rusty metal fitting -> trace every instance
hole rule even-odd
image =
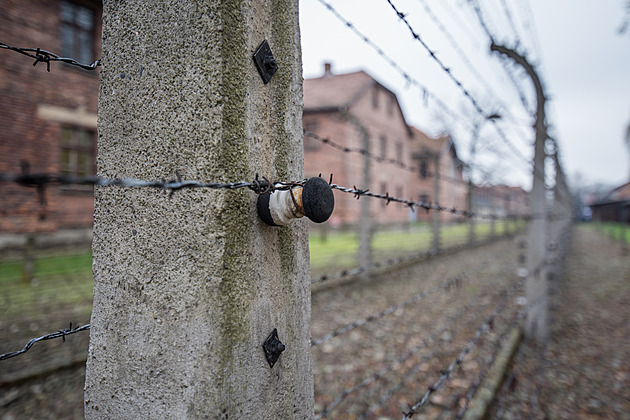
[[[269,225],[274,226],[280,226],[287,225],[295,219],[305,216],[316,223],[322,223],[328,220],[332,213],[334,208],[334,196],[329,184],[322,178],[318,177],[314,177],[307,180],[303,186],[298,186],[288,190],[279,190],[263,194],[258,197],[257,208],[260,218]]]

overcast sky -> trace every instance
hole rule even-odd
[[[496,112],[502,116],[496,123],[512,145],[506,145],[491,123],[485,122],[467,99],[398,17],[386,0],[326,0],[347,20],[377,45],[412,78],[411,84],[383,57],[354,33],[318,0],[300,0],[304,78],[321,76],[324,62],[331,62],[335,74],[364,70],[397,94],[408,122],[431,135],[448,132],[453,135],[461,158],[469,159],[472,125],[481,124],[476,163],[493,172],[489,182],[505,182],[530,188],[531,184],[527,159],[532,157],[534,95],[532,85],[525,73],[500,56],[489,52],[489,38],[481,26],[470,0],[392,0],[393,4],[403,13],[414,30],[471,94],[487,114]],[[558,139],[565,167],[571,181],[579,173],[584,183],[603,183],[619,185],[630,180],[630,152],[623,141],[630,121],[630,32],[620,36],[617,31],[624,19],[624,0],[477,0],[489,30],[497,42],[516,49],[537,64],[550,100],[547,110],[551,134]],[[525,105],[520,101],[521,92],[525,95]],[[480,180],[489,177],[480,173]],[[446,110],[434,98],[446,105]]]

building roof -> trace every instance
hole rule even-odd
[[[320,111],[345,109],[354,103],[359,99],[373,86],[378,83],[369,75],[363,71],[338,75],[332,75],[328,70],[322,77],[304,80],[303,88],[304,94],[304,107],[305,111]]]
[[[414,148],[415,152],[413,157],[417,158],[428,153],[429,154],[438,154],[446,147],[453,154],[453,158],[459,160],[454,143],[449,135],[442,135],[438,137],[431,137],[412,125],[411,128],[413,135]]]
[[[410,127],[407,123],[395,93],[390,90],[364,71],[336,75],[331,72],[331,63],[325,63],[324,72],[321,77],[304,80],[303,84],[304,112],[345,111],[367,94],[373,86],[378,86],[393,96],[395,100],[396,107],[405,125],[410,136],[412,135]]]
[[[591,204],[591,206],[603,205],[608,204],[619,202],[625,202],[630,201],[630,182],[629,182],[615,188],[611,191],[602,199],[595,203]]]

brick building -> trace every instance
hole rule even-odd
[[[412,175],[411,185],[413,199],[423,202],[436,203],[442,206],[463,210],[467,210],[467,186],[463,178],[464,163],[458,158],[455,146],[450,136],[444,135],[437,138],[430,137],[416,128],[412,127],[414,134],[411,144],[411,156],[417,168],[416,174]],[[462,216],[443,211],[439,217],[444,221],[461,221]],[[435,192],[436,173],[438,177],[438,194],[436,199]],[[416,217],[422,218],[422,210]]]
[[[475,186],[473,195],[474,199],[474,212],[482,216],[511,217],[521,217],[529,214],[529,194],[520,187],[516,187],[503,185],[493,185],[491,186]]]
[[[0,172],[19,173],[23,171],[57,173],[73,176],[88,176],[95,173],[97,106],[99,79],[98,70],[89,71],[60,62],[50,63],[50,72],[46,71],[46,63],[32,66],[33,61],[25,56],[6,49],[0,49]],[[39,48],[88,64],[101,57],[101,26],[102,6],[100,1],[34,0],[16,0],[0,2],[0,41],[11,46]],[[91,187],[62,187],[50,186],[45,189],[45,205],[35,190],[4,183],[0,185],[0,233],[53,232],[60,230],[91,227],[93,219],[93,191]]]
[[[330,65],[326,64],[322,77],[304,80],[304,107],[303,122],[305,130],[349,148],[368,150],[373,155],[384,160],[370,159],[359,153],[345,153],[307,135],[304,140],[306,176],[334,174],[334,182],[340,185],[359,188],[417,201],[435,202],[434,185],[435,161],[439,162],[438,172],[448,174],[450,180],[462,180],[462,166],[457,157],[454,145],[449,137],[431,138],[407,123],[395,94],[364,71],[337,75],[332,73]],[[431,218],[423,211],[410,212],[406,206],[394,203],[387,206],[380,200],[370,200],[370,216],[378,223],[398,222]],[[359,220],[361,203],[349,194],[335,192],[336,205],[331,221],[335,223],[353,223]],[[465,189],[462,182],[441,182],[438,201],[441,205],[462,207],[465,203]],[[449,220],[452,215],[444,213],[440,216]],[[368,174],[365,173],[366,161],[369,165]]]

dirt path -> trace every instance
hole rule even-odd
[[[566,275],[556,286],[552,301],[552,318],[551,335],[546,354],[531,346],[523,346],[521,351],[516,357],[515,364],[504,389],[490,418],[514,419],[630,419],[630,256],[622,255],[621,246],[590,227],[581,227],[574,230],[572,245],[567,258]]]

